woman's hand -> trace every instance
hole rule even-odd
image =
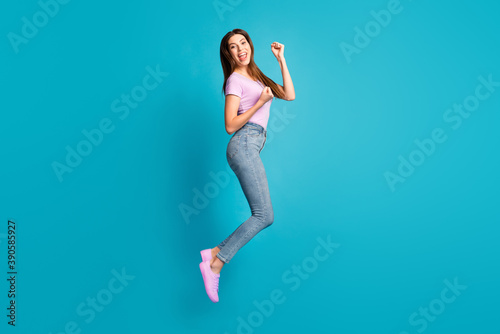
[[[273,42],[271,45],[271,48],[273,53],[277,59],[278,60],[282,60],[280,59],[284,58],[284,45],[277,42]]]
[[[266,86],[262,91],[261,95],[259,99],[259,100],[263,102],[263,104],[267,103],[270,99],[271,100],[274,96],[270,87]]]

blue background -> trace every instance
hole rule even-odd
[[[4,269],[0,285],[2,333],[61,333],[72,320],[83,333],[243,333],[239,318],[257,317],[254,301],[261,302],[278,288],[287,299],[250,331],[257,333],[317,332],[348,333],[499,333],[499,161],[500,86],[456,129],[442,119],[445,111],[474,93],[480,76],[500,82],[500,6],[490,1],[400,1],[401,11],[348,61],[340,47],[342,42],[354,45],[355,27],[362,29],[373,19],[369,12],[387,9],[388,1],[234,1],[220,14],[212,1],[167,2],[69,1],[16,52],[7,34],[21,34],[24,16],[30,21],[41,8],[35,0],[5,4],[0,12],[1,96],[0,258]],[[222,83],[219,46],[222,36],[236,27],[248,31],[254,43],[256,63],[265,74],[281,85],[281,71],[269,45],[275,41],[285,44],[285,57],[297,93],[294,101],[273,100],[268,141],[261,154],[267,173],[275,214],[275,223],[248,243],[221,272],[219,303],[213,304],[206,295],[198,265],[202,249],[216,246],[251,214],[236,177],[228,171],[225,152],[230,137],[224,130]],[[390,188],[383,174],[397,171],[400,155],[406,158],[417,148],[413,140],[429,138],[434,128],[442,128],[447,137],[404,182]],[[81,131],[94,129],[107,117],[115,128],[60,182],[52,166],[53,162],[65,163],[68,145],[74,149],[85,137]],[[17,327],[7,326],[6,238],[8,218],[17,223]],[[312,256],[320,238],[328,238],[341,245],[294,290],[281,278],[292,268]],[[135,276],[91,322],[75,312],[78,306],[107,288],[114,270]],[[169,73],[123,120],[112,110],[111,103],[141,85],[149,66]],[[411,325],[408,318],[421,307],[429,307],[454,278],[467,288],[434,319]],[[195,190],[204,191],[214,184],[210,172],[229,175],[228,183],[217,187],[206,205],[186,220],[179,207],[194,205]]]

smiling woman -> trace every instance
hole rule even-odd
[[[269,191],[266,173],[260,155],[267,138],[267,128],[270,106],[275,96],[285,100],[294,100],[295,96],[293,85],[284,57],[284,45],[277,42],[271,43],[271,50],[278,61],[283,75],[283,86],[277,84],[262,73],[253,60],[254,50],[253,44],[247,32],[241,29],[234,29],[226,34],[221,41],[220,50],[220,55],[224,76],[223,91],[226,95],[225,112],[225,127],[228,134],[234,134],[227,145],[226,156],[229,165],[236,175],[251,209],[251,216],[244,222],[230,235],[216,247],[201,251],[202,261],[199,265],[208,296],[214,302],[219,302],[218,291],[220,272],[224,264],[228,263],[236,253],[240,249],[258,233],[272,224],[274,220],[274,214]]]
[[[234,72],[241,73],[248,76],[254,81],[260,80],[264,85],[270,87],[274,95],[279,98],[285,99],[285,95],[283,91],[283,87],[277,84],[265,75],[259,68],[254,61],[254,47],[251,39],[247,32],[241,29],[235,29],[225,35],[221,43],[220,52],[221,63],[224,75],[223,92],[225,92],[226,82],[230,75]]]

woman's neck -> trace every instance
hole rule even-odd
[[[246,78],[250,78],[255,81],[256,80],[252,78],[252,77],[248,72],[246,67],[244,68],[238,67],[240,68],[235,69],[234,71],[239,74],[248,77]]]

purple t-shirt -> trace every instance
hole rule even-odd
[[[226,84],[225,95],[232,94],[240,97],[240,103],[237,114],[239,115],[245,112],[257,103],[265,86],[259,81],[254,81],[238,73],[234,72],[227,78]],[[266,130],[269,117],[270,106],[273,100],[271,99],[255,112],[253,116],[248,121],[254,123],[261,125]]]

